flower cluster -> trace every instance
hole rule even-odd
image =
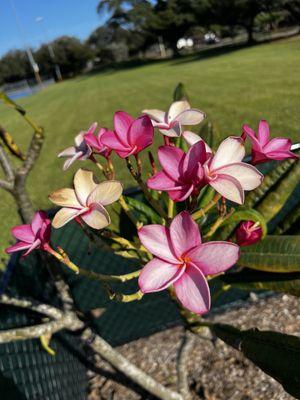
[[[140,243],[138,247],[124,238],[117,236],[116,243],[126,243],[128,248],[137,252],[143,266],[134,277],[139,275],[138,284],[142,294],[164,290],[172,286],[181,305],[194,313],[203,314],[209,310],[211,301],[207,279],[223,273],[238,261],[240,247],[255,243],[262,239],[262,228],[258,222],[242,221],[236,231],[236,243],[223,241],[207,241],[227,216],[226,200],[240,205],[244,203],[246,191],[251,191],[261,184],[263,176],[254,165],[270,160],[280,160],[297,157],[291,150],[290,139],[280,138],[270,139],[269,127],[266,121],[260,122],[257,134],[245,124],[241,136],[230,136],[223,140],[215,152],[189,127],[200,124],[206,116],[203,112],[190,106],[185,99],[171,104],[167,112],[155,109],[146,110],[136,119],[124,111],[116,111],[113,120],[113,129],[101,128],[97,131],[97,123],[92,124],[88,130],[80,132],[75,138],[75,145],[64,150],[58,156],[67,158],[63,166],[64,171],[77,160],[93,162],[100,168],[106,179],[100,183],[96,181],[91,171],[80,169],[74,174],[73,187],[56,190],[49,195],[49,199],[56,205],[61,207],[52,220],[52,227],[60,228],[72,220],[78,222],[83,229],[102,230],[110,225],[111,219],[105,207],[118,201],[135,226]],[[44,212],[37,212],[30,225],[23,225],[13,228],[12,233],[19,242],[7,249],[8,253],[24,250],[26,256],[34,249],[46,250],[78,273],[78,268],[65,256],[52,249],[50,245],[51,223]],[[126,161],[129,171],[140,186],[149,205],[162,223],[143,225],[132,213],[122,194],[123,186],[115,177],[115,169],[111,158],[113,152]],[[164,145],[158,147],[157,156],[162,169],[157,171],[152,153],[150,159],[152,174],[145,183],[142,177],[142,161],[138,154],[153,144],[155,127],[163,134]],[[217,206],[217,219],[205,234],[202,242],[198,221],[212,206]],[[197,209],[202,190],[208,186],[217,194],[204,209]],[[251,163],[245,163],[245,141],[249,137],[252,147]],[[181,135],[189,147],[186,153],[180,145],[182,139],[177,140]],[[130,159],[131,155],[135,158],[137,167],[135,171]],[[105,166],[97,159],[98,155],[106,160]],[[109,235],[117,235],[112,230]],[[163,209],[167,202],[168,210]]]

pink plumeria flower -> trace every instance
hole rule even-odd
[[[216,190],[220,194],[227,199],[240,204],[244,204],[244,191],[252,190],[259,186],[263,180],[263,176],[254,166],[241,162],[245,155],[244,141],[239,137],[229,137],[222,141],[214,156],[209,159],[204,165],[204,171],[206,182]]]
[[[202,244],[199,229],[187,211],[183,211],[174,218],[169,228],[161,225],[150,225],[142,227],[138,232],[140,240],[144,246],[154,257],[142,270],[138,281],[140,289],[144,293],[155,292],[161,291],[173,285],[177,297],[184,307],[193,312],[198,314],[202,314],[209,311],[211,301],[209,288],[205,276],[218,274],[225,271],[237,262],[239,255],[239,247],[235,244],[227,242],[210,242]]]
[[[96,128],[92,131],[90,130],[84,135],[84,139],[87,145],[92,149],[93,153],[99,154],[107,158],[110,156],[112,150],[106,146],[102,143],[102,138],[104,134],[109,131],[105,128],[100,128],[100,129],[97,135],[94,134]]]
[[[111,149],[115,150],[118,155],[122,158],[128,157],[131,155],[136,155],[145,148],[152,144],[154,131],[150,118],[145,115],[135,119],[127,113],[122,111],[119,111],[114,114],[114,131],[108,131],[103,134],[101,140],[104,145]]]
[[[212,155],[213,151],[201,137],[195,133],[191,131],[184,131],[182,134],[183,137],[186,141],[189,146],[191,146],[195,144],[195,143],[202,142],[205,144],[205,150],[208,154]]]
[[[53,203],[63,207],[62,209],[57,212],[52,222],[53,227],[60,228],[72,220],[80,217],[86,224],[95,229],[102,229],[111,223],[110,217],[104,206],[112,203],[119,199],[122,193],[122,186],[120,182],[112,180],[106,181],[96,184],[93,179],[93,173],[79,168],[74,177],[74,189],[65,188],[55,191],[49,195],[49,198]]]
[[[250,221],[244,221],[242,222],[241,222],[236,230],[236,241],[239,246],[247,246],[256,243],[261,240],[263,234],[262,229],[259,223],[258,222]]]
[[[167,112],[155,109],[144,110],[143,113],[147,114],[151,119],[154,127],[156,127],[165,135],[171,137],[179,137],[182,132],[182,126],[187,125],[196,125],[203,121],[206,115],[200,110],[191,108],[189,102],[185,100],[180,101],[176,101],[172,103]]]
[[[147,184],[150,189],[162,191],[167,191],[171,199],[177,202],[185,200],[192,194],[197,194],[201,188],[201,187],[205,185],[203,165],[209,157],[205,150],[205,145],[203,141],[197,143],[191,147],[187,153],[185,153],[180,149],[174,146],[161,146],[158,151],[158,158],[163,170],[148,179]]]
[[[50,239],[51,233],[51,221],[47,217],[46,213],[42,211],[39,211],[35,213],[31,224],[27,224],[16,226],[11,230],[12,234],[18,241],[17,243],[9,247],[5,250],[8,254],[22,250],[26,250],[23,256],[26,256],[35,249],[41,249],[45,250],[47,247]]]
[[[252,143],[252,161],[253,165],[265,162],[269,160],[283,160],[288,158],[292,158],[297,159],[298,157],[296,154],[292,153],[291,149],[292,143],[290,139],[279,137],[274,138],[270,140],[270,130],[267,121],[261,120],[259,124],[258,131],[257,135],[248,125],[243,125],[243,136],[248,136]]]
[[[93,134],[97,126],[97,123],[93,123],[90,127],[86,132],[82,131],[74,138],[75,145],[67,148],[58,154],[58,157],[67,157],[67,159],[63,165],[63,171],[67,170],[76,160],[85,160],[91,157],[92,151],[91,147],[85,142],[84,135],[87,134]]]

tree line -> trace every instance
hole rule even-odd
[[[131,57],[142,56],[146,50],[160,41],[168,48],[177,53],[177,43],[180,38],[187,36],[195,36],[200,37],[208,30],[212,30],[220,36],[234,36],[238,30],[244,29],[247,33],[249,43],[254,42],[254,33],[256,29],[262,29],[267,26],[271,29],[278,27],[299,24],[300,20],[300,0],[155,0],[100,0],[97,9],[98,14],[107,13],[109,17],[106,23],[91,33],[87,40],[83,42],[74,37],[64,36],[56,39],[50,43],[55,57],[49,53],[49,43],[43,44],[40,48],[33,52],[34,59],[39,66],[41,75],[46,76],[54,76],[54,63],[59,64],[63,77],[72,76],[81,72],[90,60],[94,64],[106,64],[125,60]],[[11,50],[0,59],[0,84],[32,78],[33,72],[25,50]]]

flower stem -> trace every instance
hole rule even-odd
[[[221,195],[217,193],[211,201],[203,208],[195,212],[191,215],[194,220],[196,220],[202,217],[204,217],[207,212],[208,211],[217,204],[217,203],[221,197]]]
[[[124,196],[122,194],[118,200],[120,205],[128,217],[131,221],[137,228],[139,227],[139,223],[133,215],[128,205],[125,200]]]
[[[168,206],[168,217],[169,219],[173,218],[174,210],[174,201],[170,198],[169,197]]]
[[[167,219],[167,215],[163,208],[161,206],[151,195],[145,183],[142,179],[140,174],[134,170],[134,169],[128,157],[126,159],[127,167],[129,171],[133,178],[134,178],[141,188],[146,198],[149,203],[153,208],[162,218],[166,220]]]
[[[213,235],[217,230],[223,223],[225,221],[230,217],[235,210],[232,208],[229,213],[228,212],[225,216],[223,215],[219,216],[212,226],[211,226],[209,230],[204,236],[204,238],[207,238]]]

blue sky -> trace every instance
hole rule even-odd
[[[70,35],[85,39],[89,34],[93,30],[102,24],[107,16],[103,15],[99,16],[96,11],[98,0],[0,0],[0,56],[9,50],[19,48],[24,48],[24,42],[34,48],[45,41],[45,33],[47,39],[50,40],[62,35]],[[13,10],[13,3],[14,5],[25,34],[21,36]],[[43,17],[43,21],[39,23],[35,22],[37,17]]]

